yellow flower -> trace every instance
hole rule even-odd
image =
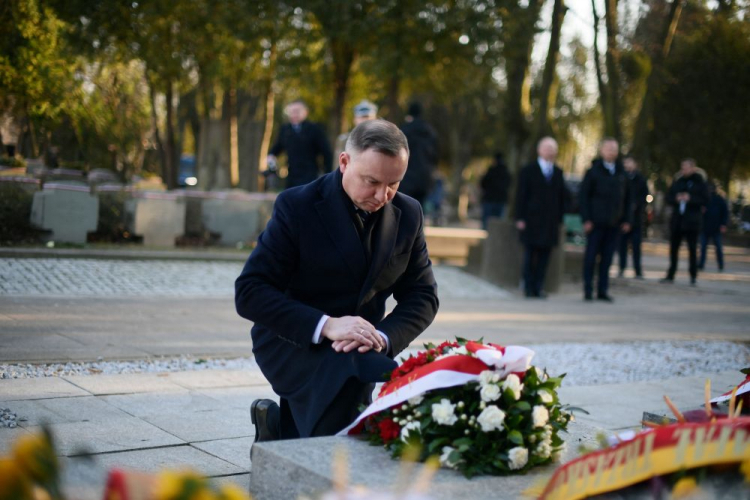
[[[222,500],[253,500],[249,495],[236,485],[232,484],[227,484],[222,487],[219,494],[219,498]]]
[[[34,435],[24,435],[19,438],[13,449],[13,458],[17,463],[20,469],[31,479],[37,482],[44,484],[50,483],[57,477],[58,469],[58,464],[56,456],[48,435],[46,434],[36,434]]]
[[[154,493],[154,500],[212,500],[214,497],[213,493],[208,489],[208,484],[205,478],[195,472],[189,471],[184,472],[166,471],[159,474],[157,478]]]
[[[31,484],[27,476],[21,470],[18,466],[12,459],[4,458],[0,458],[0,500],[18,499],[21,500],[31,499]]]
[[[672,490],[672,498],[678,499],[679,498],[685,498],[690,496],[695,493],[699,490],[697,483],[694,477],[683,477],[675,484]]]
[[[750,459],[747,459],[742,462],[740,466],[740,470],[744,477],[745,482],[750,483]]]

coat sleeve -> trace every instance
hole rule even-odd
[[[719,196],[720,218],[719,216],[720,226],[728,226],[728,218],[729,214],[727,202],[723,197]]]
[[[299,243],[289,199],[282,193],[277,199],[272,216],[264,232],[260,235],[256,247],[248,259],[241,274],[235,282],[235,305],[239,315],[260,325],[300,347],[309,347],[317,324],[324,313],[289,297],[285,294],[299,259]]]
[[[331,147],[325,133],[321,127],[317,126],[315,127],[316,133],[316,147],[323,160],[323,169],[324,173],[332,172],[333,166],[333,155]]]
[[[691,194],[690,192],[690,198],[688,201],[688,206],[696,206],[703,207],[707,205],[709,200],[709,195],[707,186],[705,182],[699,182],[694,184],[695,188]]]
[[[676,198],[678,188],[679,180],[675,180],[670,187],[667,193],[666,199],[666,203],[674,207],[678,205]]]
[[[276,156],[284,152],[284,146],[282,140],[284,127],[282,127],[278,134],[276,141],[270,149],[269,154]]]
[[[390,355],[394,357],[402,351],[432,323],[439,307],[437,288],[427,250],[423,229],[423,216],[419,211],[420,221],[417,234],[412,248],[408,266],[394,287],[393,297],[398,302],[392,312],[376,325],[377,329],[387,334],[391,343],[391,351]]]
[[[581,218],[584,223],[590,221],[591,221],[591,192],[593,188],[592,169],[589,169],[586,173],[579,189],[579,202]]]
[[[560,176],[561,180],[559,198],[559,208],[558,206],[559,215],[558,224],[562,224],[564,221],[564,216],[566,212],[566,207],[568,206],[569,194],[568,190],[566,186],[564,176],[560,170]]]
[[[634,222],[635,210],[635,201],[636,191],[626,177],[625,183],[624,214],[622,222],[628,224],[632,226]]]

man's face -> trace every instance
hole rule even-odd
[[[631,173],[635,172],[637,169],[637,164],[634,159],[630,158],[626,158],[623,162],[623,165],[626,172]]]
[[[539,157],[548,162],[554,162],[557,156],[558,150],[557,144],[554,140],[550,139],[545,139],[539,143],[537,152]]]
[[[685,177],[687,177],[693,174],[695,170],[695,166],[692,162],[688,161],[683,161],[681,164],[681,174]]]
[[[611,163],[615,161],[619,154],[619,145],[617,141],[606,141],[601,144],[600,149],[600,154],[602,158],[606,162]]]
[[[286,113],[289,119],[289,121],[292,125],[296,125],[302,122],[306,119],[308,112],[306,108],[303,104],[299,103],[291,103],[286,108]]]
[[[374,212],[380,209],[392,200],[405,173],[408,163],[408,154],[403,148],[398,156],[392,157],[370,149],[362,152],[356,152],[351,155],[346,152],[341,153],[339,159],[342,176],[342,184],[346,193],[357,207],[368,212]]]

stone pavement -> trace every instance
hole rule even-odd
[[[679,406],[690,407],[701,404],[705,377],[710,374],[717,395],[741,378],[736,370],[748,364],[750,333],[750,251],[730,248],[726,273],[702,273],[698,287],[689,287],[684,272],[673,286],[657,284],[666,267],[665,245],[651,245],[645,260],[647,280],[614,279],[611,285],[616,304],[582,303],[580,283],[566,283],[561,293],[545,301],[528,300],[491,286],[453,268],[439,266],[435,270],[440,287],[441,309],[436,321],[415,344],[459,335],[507,344],[540,345],[540,360],[561,370],[572,368],[580,375],[587,357],[600,363],[611,357],[615,375],[586,384],[587,375],[561,389],[562,401],[585,408],[591,414],[577,416],[582,425],[611,430],[637,426],[642,411],[663,411],[662,394],[669,394]],[[141,359],[162,356],[229,357],[250,356],[249,324],[235,315],[231,286],[242,265],[239,260],[217,261],[152,260],[39,258],[30,260],[17,255],[0,259],[0,363]],[[254,434],[247,411],[253,398],[271,396],[270,388],[258,371],[251,368],[240,370],[211,370],[190,372],[73,376],[0,380],[0,408],[9,408],[18,415],[19,428],[0,428],[0,454],[21,434],[34,431],[41,422],[48,421],[57,436],[71,484],[79,486],[75,498],[98,498],[106,467],[121,466],[151,471],[167,467],[190,466],[221,481],[249,484],[249,448]],[[653,356],[640,356],[648,366],[648,379],[636,382],[626,370],[637,363],[627,352],[646,352],[653,345]],[[737,359],[720,369],[731,345],[736,345]],[[679,357],[686,369],[660,371],[659,366],[676,364]],[[82,456],[84,449],[96,455],[93,468]],[[689,360],[683,351],[695,349],[697,359]]]

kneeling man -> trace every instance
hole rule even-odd
[[[437,289],[426,247],[420,203],[396,191],[408,165],[409,150],[406,138],[396,125],[383,120],[371,120],[358,125],[351,133],[339,158],[339,169],[305,185],[282,192],[276,200],[273,215],[235,284],[237,312],[254,323],[252,330],[253,351],[260,368],[280,398],[280,406],[269,400],[255,400],[251,410],[257,441],[333,435],[355,420],[361,404],[370,402],[373,386],[397,366],[393,358],[430,325],[438,309]],[[385,301],[392,295],[398,304],[386,317]]]

